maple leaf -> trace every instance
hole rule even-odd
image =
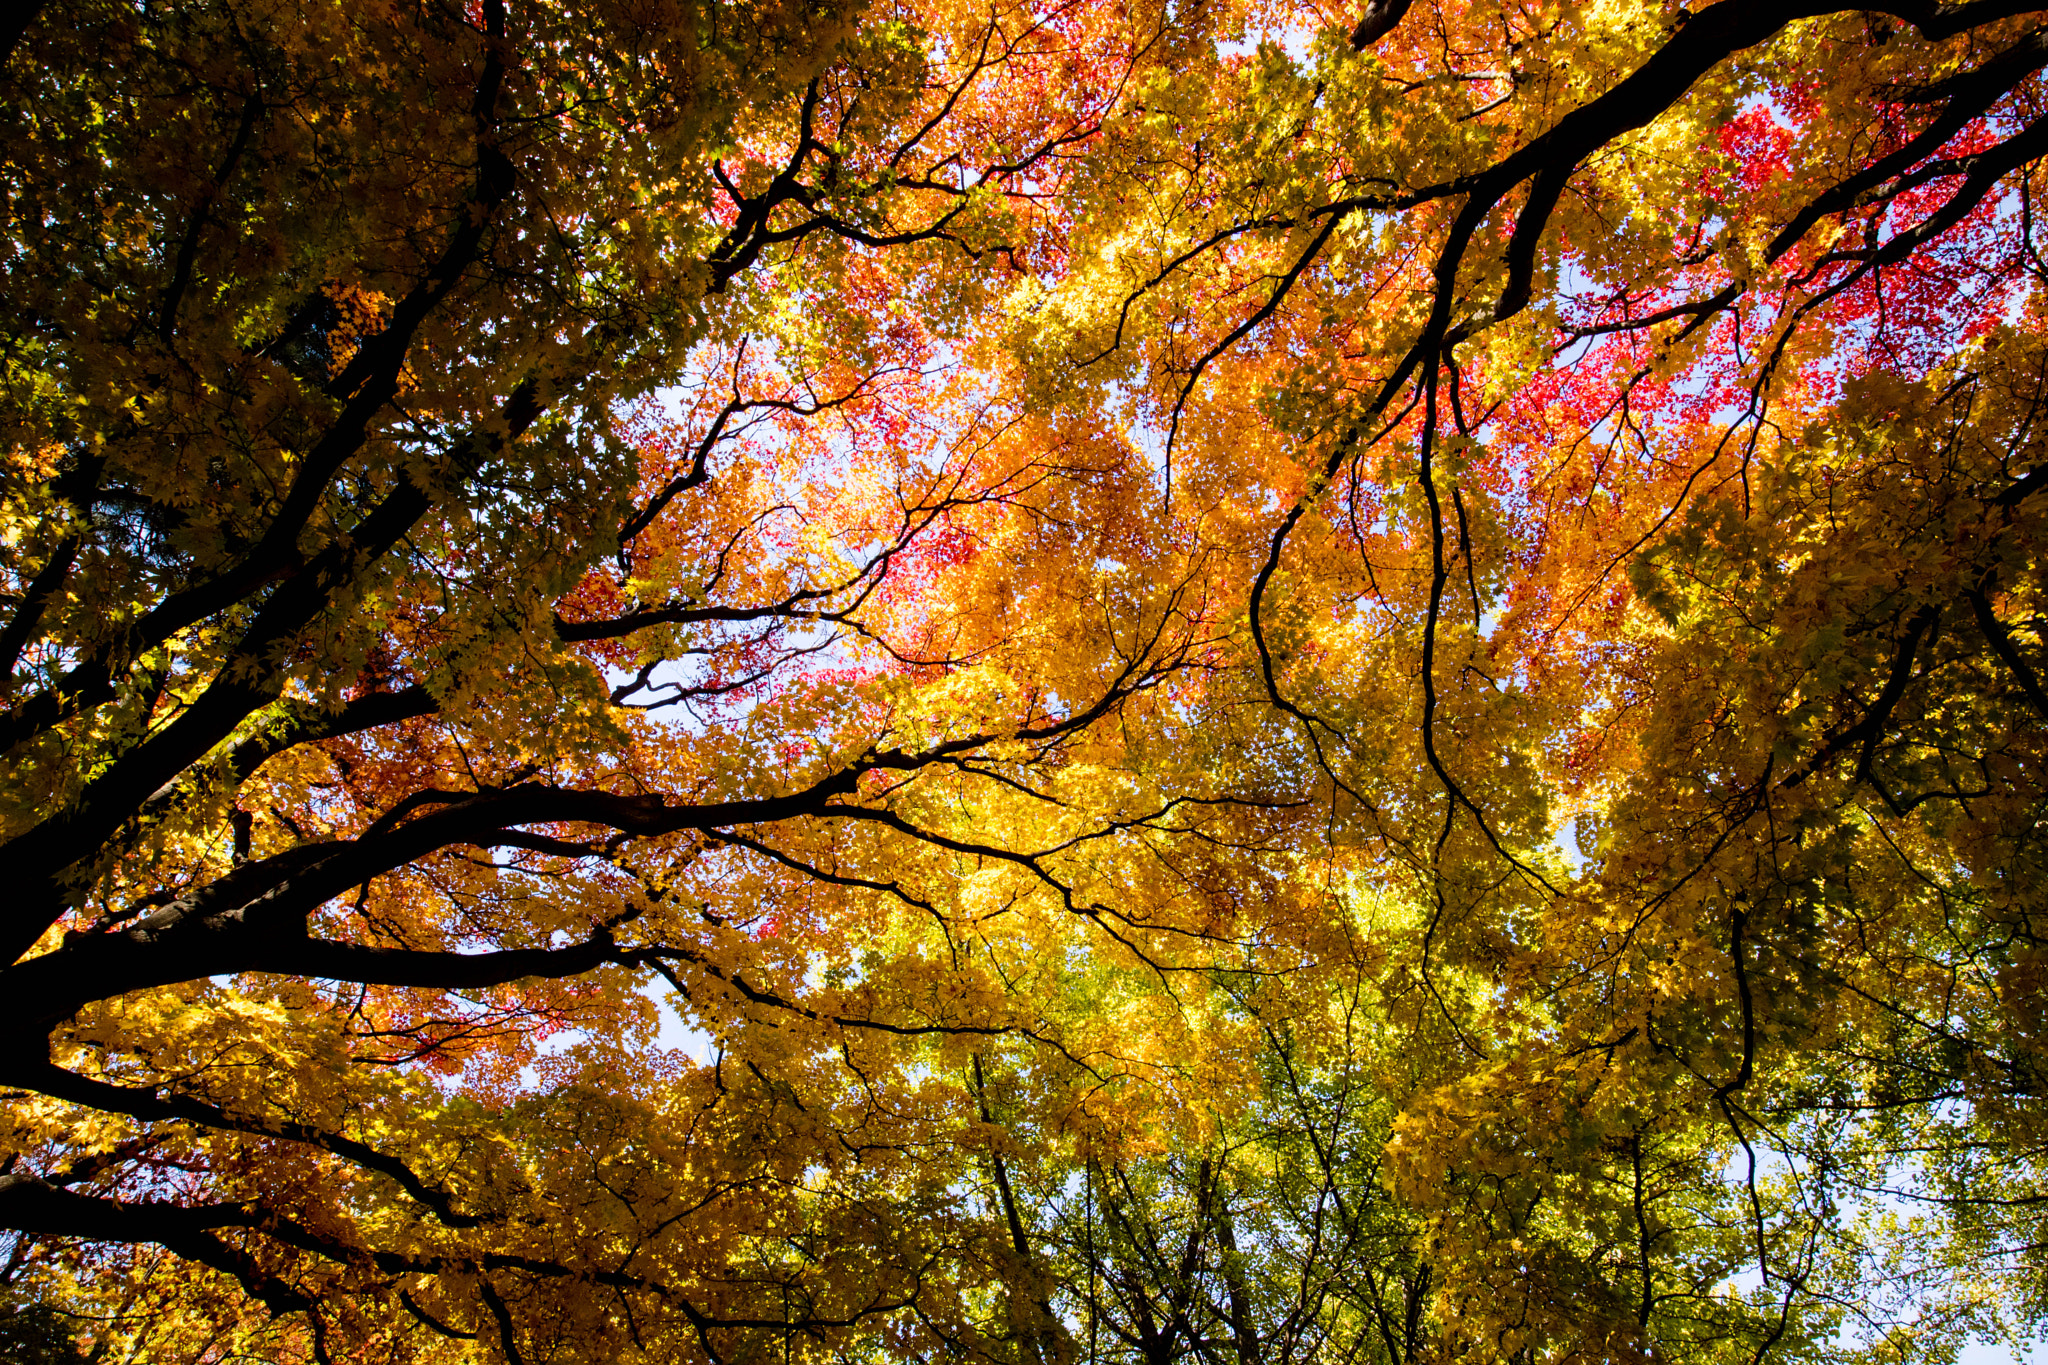
[[[4,1330],[96,1358],[1137,1360],[1926,1358],[2043,1321],[2041,813],[2048,809],[2041,524],[2048,334],[2036,224],[2048,45],[2036,16],[1987,0],[1885,7],[1215,3],[834,6],[498,0],[399,8],[207,4],[36,8],[5,34],[7,269],[0,285],[0,864],[6,868]]]

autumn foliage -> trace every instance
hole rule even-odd
[[[0,1359],[229,1362],[915,1361],[1943,1363],[1968,1339],[2024,1340],[2048,1315],[2048,231],[2048,19],[2003,0],[1833,5],[1232,0],[369,0],[33,6],[4,29],[0,308],[0,1099]]]

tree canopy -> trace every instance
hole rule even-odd
[[[29,8],[1,32],[0,431],[0,1098],[0,1359],[210,1362],[938,1361],[1195,1363],[1947,1362],[1967,1338],[2023,1340],[2048,1320],[2048,393],[2048,17],[2006,0],[1833,4],[1324,0],[71,0]]]

